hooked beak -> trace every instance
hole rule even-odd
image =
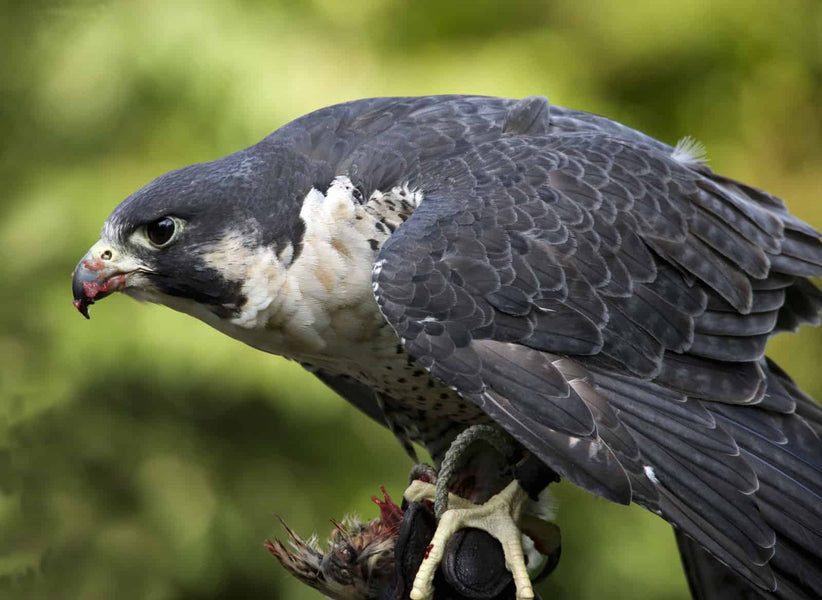
[[[85,318],[90,318],[88,308],[93,303],[124,287],[127,275],[139,268],[128,260],[122,260],[112,245],[101,240],[93,246],[79,262],[73,274],[72,290],[74,299],[73,304]]]

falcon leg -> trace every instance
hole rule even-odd
[[[511,456],[515,450],[509,438],[496,429],[486,425],[478,425],[468,429],[457,437],[447,452],[435,488],[429,484],[418,481],[413,482],[404,495],[408,501],[430,500],[433,493],[435,500],[435,511],[439,519],[437,530],[428,548],[428,552],[417,572],[410,596],[412,600],[430,600],[433,596],[433,581],[435,573],[443,558],[448,539],[462,528],[476,528],[487,532],[501,543],[507,568],[512,574],[516,588],[517,600],[529,600],[535,597],[526,566],[522,546],[522,534],[520,523],[528,495],[515,478],[506,487],[483,504],[478,505],[457,496],[448,493],[448,482],[466,449],[476,441],[486,441],[505,456]]]
[[[483,505],[447,510],[440,519],[436,532],[429,546],[430,551],[418,570],[410,596],[412,600],[428,600],[433,597],[433,579],[437,568],[442,560],[447,540],[460,529],[473,528],[484,530],[502,543],[506,566],[513,576],[516,587],[518,600],[529,600],[535,597],[525,563],[522,547],[522,533],[518,524],[528,496],[515,479],[506,488]]]
[[[448,508],[448,487],[455,472],[463,463],[468,450],[474,443],[482,441],[488,444],[504,457],[510,460],[516,451],[510,437],[497,428],[490,425],[481,424],[469,427],[458,435],[451,444],[444,457],[436,484],[436,492],[434,501],[435,515],[439,520]]]

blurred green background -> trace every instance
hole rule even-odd
[[[87,323],[70,304],[70,274],[111,209],[133,190],[169,169],[218,157],[253,143],[287,121],[321,106],[364,96],[475,93],[516,97],[544,93],[556,104],[603,113],[672,143],[688,133],[707,145],[712,168],[787,198],[795,214],[822,228],[822,4],[816,0],[626,2],[321,0],[160,2],[40,1],[0,3],[0,282],[0,598],[138,599],[319,598],[318,594],[293,582],[263,548],[264,538],[281,534],[274,511],[302,533],[331,531],[327,520],[353,510],[370,519],[377,511],[368,499],[383,484],[398,498],[410,466],[390,435],[357,413],[292,363],[248,349],[187,317],[118,297],[95,307]],[[687,590],[668,526],[642,509],[617,507],[562,484],[558,489],[564,546],[559,570],[541,589],[546,598],[687,598]],[[770,352],[814,396],[822,398],[821,334],[808,328],[773,341]]]

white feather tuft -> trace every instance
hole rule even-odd
[[[678,141],[671,156],[680,163],[705,163],[707,162],[705,145],[701,142],[688,135]]]
[[[558,513],[558,502],[547,486],[539,495],[536,501],[529,500],[526,508],[526,512],[541,520],[550,522],[554,521]]]
[[[648,479],[654,484],[659,485],[660,483],[659,479],[656,476],[653,467],[648,465],[644,465],[644,471]]]

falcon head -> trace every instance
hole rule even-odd
[[[118,290],[139,300],[160,303],[211,322],[236,315],[248,301],[248,290],[242,288],[249,271],[262,254],[279,258],[289,261],[299,252],[304,226],[299,214],[301,198],[287,191],[312,186],[306,177],[307,169],[293,153],[261,143],[218,160],[185,167],[161,176],[127,198],[112,213],[103,226],[100,239],[79,262],[73,274],[74,305],[87,319],[89,305]]]

